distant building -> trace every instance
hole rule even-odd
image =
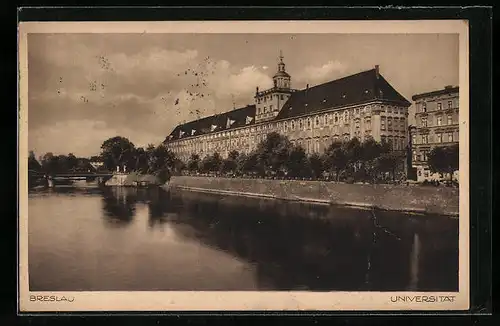
[[[92,161],[90,162],[89,162],[92,167],[96,170],[100,170],[104,165],[104,164],[105,163],[96,161]]]
[[[410,131],[412,156],[412,166],[416,168],[417,176],[418,181],[437,179],[444,177],[437,173],[433,174],[431,173],[427,164],[427,158],[430,151],[437,146],[447,146],[459,143],[459,87],[447,86],[443,89],[415,95],[412,97],[415,107],[415,114],[416,126]]]
[[[348,140],[356,137],[362,141],[369,135],[377,141],[386,141],[396,150],[405,150],[408,143],[407,136],[407,126],[408,108],[412,104],[393,88],[379,72],[379,67],[318,85],[300,90],[292,89],[291,77],[286,71],[282,55],[280,55],[277,71],[273,78],[274,86],[266,90],[255,89],[254,103],[243,107],[176,126],[163,143],[185,162],[194,152],[202,157],[217,152],[225,158],[233,150],[243,153],[248,153],[255,149],[260,141],[264,140],[267,134],[274,131],[287,136],[294,145],[301,145],[309,155],[315,152],[322,153],[334,140]]]

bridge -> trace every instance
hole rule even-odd
[[[34,178],[43,179],[47,180],[49,187],[55,187],[54,180],[78,180],[97,179],[98,183],[102,184],[108,180],[116,174],[120,174],[121,173],[105,172],[88,172],[76,171],[56,173],[45,173],[29,170],[28,173],[30,178]]]

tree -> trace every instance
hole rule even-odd
[[[346,169],[348,162],[348,158],[344,150],[343,143],[336,141],[329,146],[325,152],[324,159],[326,171],[335,171],[336,175],[337,181],[339,181],[341,172]]]
[[[58,168],[58,164],[57,159],[52,152],[48,152],[41,157],[41,164],[42,170],[46,173],[56,173]]]
[[[343,142],[344,152],[346,157],[349,165],[356,170],[360,168],[360,163],[362,159],[363,154],[362,151],[362,146],[358,138],[354,137],[348,141],[344,143]]]
[[[34,152],[32,151],[29,152],[28,161],[28,170],[39,171],[40,171],[42,167],[41,165],[36,158]]]
[[[141,173],[148,173],[149,171],[149,160],[148,153],[144,148],[140,147],[134,150],[134,154],[135,160],[134,166],[130,168],[132,168],[136,171],[140,172]]]
[[[75,170],[78,166],[78,160],[74,154],[73,153],[69,153],[64,159],[64,156],[60,156],[61,158],[62,159],[66,161],[66,170]]]
[[[381,144],[377,142],[371,137],[367,137],[365,140],[361,145],[361,160],[364,162],[368,162],[373,160],[381,155],[383,149]]]
[[[212,166],[211,171],[215,172],[220,170],[222,163],[222,158],[218,152],[215,152],[212,156],[212,163],[211,161]]]
[[[173,167],[176,172],[180,172],[186,168],[186,165],[181,159],[174,157],[173,163]]]
[[[210,171],[211,169],[211,157],[210,155],[206,155],[200,162],[199,165],[199,169],[200,171],[205,173]]]
[[[215,152],[213,155],[209,155],[205,156],[201,162],[200,166],[201,168],[200,170],[204,172],[215,172],[220,170],[222,163],[222,159],[219,153]]]
[[[228,158],[233,160],[236,161],[239,155],[240,155],[238,151],[234,150],[230,152],[228,156]]]
[[[252,152],[247,155],[245,154],[240,154],[237,159],[236,162],[236,169],[239,174],[244,174],[252,172],[258,172],[258,156],[256,152]]]
[[[101,148],[101,153],[100,155],[103,161],[105,167],[109,170],[115,170],[117,166],[125,165],[130,166],[135,163],[135,148],[134,144],[124,137],[117,136],[108,139],[102,143]]]
[[[91,156],[89,160],[92,162],[101,162],[101,157],[97,155],[93,155],[95,156]]]
[[[95,169],[90,163],[90,159],[86,158],[77,158],[77,164],[75,170],[80,171],[84,171],[86,172],[90,170],[91,171],[95,170]]]
[[[235,160],[229,157],[228,158],[223,160],[221,166],[220,165],[220,170],[222,173],[235,172],[237,167],[237,164]]]
[[[308,158],[310,168],[314,177],[317,178],[321,177],[322,173],[323,173],[324,169],[323,159],[321,158],[319,154],[315,153],[314,153]]]
[[[373,180],[375,176],[376,171],[375,166],[375,160],[382,154],[383,148],[382,144],[375,141],[372,137],[368,137],[361,145],[361,167],[364,173],[364,177],[370,176]]]
[[[454,145],[450,146],[437,147],[433,148],[429,154],[427,162],[431,171],[434,172],[445,173],[449,173],[451,181],[453,178],[453,172],[459,169],[459,145]]]
[[[292,147],[291,143],[286,136],[284,136],[276,132],[272,132],[267,135],[265,140],[258,145],[257,150],[258,160],[258,164],[264,167],[265,172],[269,170],[275,172],[281,171],[285,170],[285,164],[289,156]]]
[[[308,159],[306,154],[304,148],[298,145],[292,148],[289,154],[289,157],[285,165],[289,176],[294,177],[304,177],[310,175],[310,168]]]
[[[173,152],[168,149],[165,145],[161,144],[153,149],[150,148],[146,150],[150,151],[149,152],[148,165],[149,172],[157,172],[163,170],[173,171],[174,169],[180,170],[179,168],[180,166],[178,160]]]
[[[198,154],[192,154],[188,161],[187,165],[187,169],[192,172],[194,172],[199,170],[200,158]]]
[[[392,179],[394,182],[395,178],[395,171],[398,165],[400,160],[400,156],[396,153],[394,152],[390,152],[388,153],[384,153],[379,157],[376,159],[375,166],[377,171],[382,172],[390,172],[392,176]]]

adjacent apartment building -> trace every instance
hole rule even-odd
[[[417,177],[417,181],[430,180],[443,178],[439,173],[431,173],[427,164],[427,156],[432,149],[437,146],[445,146],[459,143],[459,87],[447,86],[443,89],[415,95],[412,97],[415,107],[415,115],[416,125],[410,128],[412,160],[412,166],[416,169]],[[459,174],[456,172],[455,177]]]
[[[202,157],[218,152],[222,157],[226,157],[233,150],[243,153],[248,153],[257,148],[258,143],[265,139],[267,134],[274,131],[287,136],[294,145],[301,145],[309,155],[314,152],[321,153],[335,140],[348,140],[356,136],[362,141],[369,135],[377,141],[386,141],[396,150],[405,150],[408,143],[408,109],[411,104],[380,74],[379,67],[342,78],[299,90],[292,88],[292,79],[286,70],[281,53],[274,78],[273,88],[262,90],[256,89],[253,103],[246,106],[179,125],[168,135],[163,143],[185,162],[194,152]]]

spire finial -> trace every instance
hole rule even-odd
[[[283,62],[283,56],[282,51],[280,48],[279,56],[280,62]]]

